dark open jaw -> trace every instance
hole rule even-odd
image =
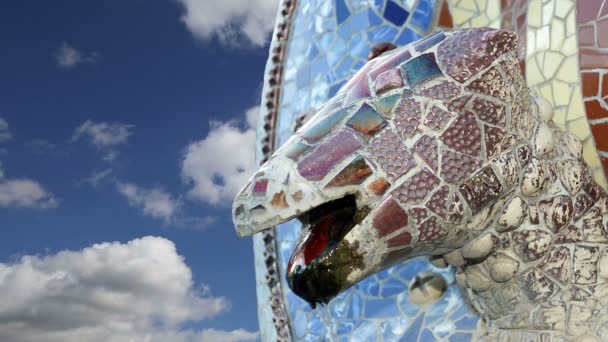
[[[349,195],[340,199],[329,202],[314,208],[298,217],[303,225],[300,240],[291,257],[288,265],[287,280],[292,291],[305,300],[314,308],[317,303],[326,303],[337,295],[343,290],[348,272],[352,268],[353,260],[352,250],[338,247],[348,232],[370,212],[366,207],[358,209],[354,195]]]

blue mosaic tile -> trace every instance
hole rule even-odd
[[[389,0],[387,3],[383,14],[385,19],[397,26],[403,25],[409,16],[409,12],[404,9],[393,1]]]
[[[371,297],[378,297],[380,294],[380,285],[377,279],[372,278],[368,278],[356,286],[361,289],[362,292]]]
[[[390,298],[385,299],[370,299],[366,301],[365,310],[365,316],[368,317],[382,318],[399,316],[400,312],[394,299]]]
[[[386,281],[386,282],[382,284],[381,296],[386,297],[388,297],[396,295],[405,291],[406,293],[408,290],[408,286],[401,281],[395,278],[391,278]]]
[[[436,62],[434,53],[427,53],[414,58],[405,63],[403,69],[410,88],[414,88],[416,85],[439,76],[443,75]]]
[[[409,28],[405,28],[396,40],[396,44],[400,46],[405,45],[409,42],[410,42],[419,38],[421,37],[413,30]]]
[[[319,53],[319,51],[316,46],[315,44],[310,44],[304,54],[305,57],[310,60],[314,59]]]
[[[337,67],[336,69],[336,73],[340,78],[344,78],[344,76],[349,74],[349,73],[352,68],[354,61],[350,56],[346,56],[342,61]]]
[[[430,328],[436,337],[437,336],[441,338],[445,338],[451,334],[455,331],[455,327],[453,322],[450,320],[442,320],[438,322],[437,322],[430,327]]]
[[[305,87],[309,84],[310,80],[310,68],[311,67],[307,66],[303,68],[299,70],[298,69],[297,76],[297,84],[296,82],[297,87],[301,88]]]
[[[338,28],[337,33],[338,37],[343,38],[341,39],[347,40],[350,38],[351,34],[350,25],[347,24],[349,23],[344,23]]]
[[[362,60],[366,61],[368,54],[370,50],[369,44],[364,33],[358,33],[360,34],[353,35],[349,44],[348,49],[349,54],[354,57],[358,57]],[[360,66],[362,67],[365,62]]]
[[[375,341],[377,334],[377,327],[374,321],[368,320],[362,322],[362,323],[354,332],[351,336],[351,341],[356,342],[360,341],[362,342]]]
[[[380,114],[367,103],[363,103],[359,109],[347,120],[345,124],[357,132],[358,136],[365,140],[367,140],[383,129],[388,123]]]
[[[457,310],[460,305],[462,305],[462,298],[459,290],[454,286],[450,286],[444,294],[427,312],[427,322],[431,323],[435,322],[439,320],[445,319],[446,314],[454,310]]]
[[[325,328],[323,324],[320,320],[316,319],[312,320],[309,320],[307,328],[309,333],[318,336],[323,336],[325,333]]]
[[[336,331],[335,329],[336,334],[341,335],[348,334],[352,332],[354,328],[354,323],[349,321],[345,321],[347,322],[338,322],[337,324]]]
[[[343,59],[347,47],[343,39],[336,39],[334,43],[331,47],[331,48],[326,51],[327,61],[328,65],[335,65],[339,62],[342,57]]]
[[[415,45],[415,49],[418,51],[423,51],[438,44],[446,38],[446,35],[442,32],[438,32],[434,34],[426,37]]]
[[[329,94],[336,94],[341,88],[344,84],[344,82],[340,83],[338,83],[334,85],[330,88],[330,90]]]
[[[431,23],[431,19],[433,14],[433,8],[435,4],[435,0],[419,0],[418,5],[413,15],[412,14],[411,24],[423,31],[427,31],[430,27]]]
[[[399,99],[400,98],[400,94],[394,94],[392,95],[388,95],[376,100],[376,106],[381,113],[388,117],[390,113]]]
[[[452,342],[470,342],[472,338],[472,334],[470,333],[464,333],[458,332],[451,336],[450,337],[449,341]]]
[[[366,30],[370,28],[372,28],[381,24],[384,22],[376,12],[371,9],[367,9],[366,14],[367,12],[367,17],[369,22],[369,26]]]
[[[330,308],[331,316],[338,319],[342,319],[347,318],[349,301],[347,293],[344,293],[339,296],[333,301],[329,303]]]
[[[399,270],[399,276],[403,279],[408,283],[413,280],[416,275],[417,274],[428,270],[430,266],[430,263],[422,258],[417,258],[412,260],[408,263],[408,267],[405,267]]]
[[[424,329],[421,334],[419,340],[423,342],[436,342],[437,340],[436,338],[431,331],[427,328],[428,329]]]
[[[306,335],[308,319],[306,317],[306,313],[302,311],[296,311],[295,314],[292,319],[292,326],[293,326],[296,337],[300,338]]]
[[[309,342],[319,342],[321,340],[321,336],[315,335],[313,334],[309,334],[305,336],[304,341]]]
[[[467,307],[465,306],[461,306],[460,308],[451,315],[449,317],[450,320],[455,321],[457,320],[468,313],[469,311]]]
[[[466,316],[455,322],[455,326],[460,330],[470,330],[475,329],[476,326],[479,320],[479,318],[475,316],[470,315],[466,315]]]
[[[375,42],[393,41],[395,36],[398,34],[398,30],[393,27],[389,25],[382,25],[368,31],[368,39]]]
[[[359,13],[354,15],[349,18],[350,27],[353,32],[362,32],[362,33],[367,30],[370,26],[370,24],[368,18],[368,13],[367,11],[363,11]]]
[[[364,301],[359,293],[355,292],[353,292],[350,298],[350,303],[347,318],[352,319],[360,319],[362,316],[362,309],[363,303]]]
[[[335,6],[336,13],[336,17],[338,24],[342,23],[347,19],[349,18],[350,14],[350,12],[345,2],[345,0],[335,0],[336,8]]]
[[[353,65],[353,69],[358,70],[362,68],[366,63],[366,60],[364,59],[359,59],[358,61],[357,59]],[[370,49],[371,51],[371,46]]]
[[[323,52],[327,53],[331,43],[333,42],[335,38],[336,38],[334,34],[327,33],[320,36],[318,40],[318,44],[320,48]]]
[[[385,341],[397,341],[405,332],[410,324],[412,320],[407,317],[397,317],[391,319],[385,320],[380,323],[380,327],[381,335]]]
[[[314,61],[313,62],[311,66],[311,74],[313,75],[313,79],[317,80],[318,78],[316,77],[323,77],[325,74],[329,72],[329,67],[327,62],[325,58],[319,58]]]
[[[373,0],[374,6],[376,8],[380,10],[381,12],[384,7],[384,3],[385,5],[386,0]]]
[[[422,326],[422,323],[424,319],[424,315],[420,315],[409,327],[408,329],[402,337],[401,340],[404,341],[418,341],[418,337],[420,333],[420,330]]]

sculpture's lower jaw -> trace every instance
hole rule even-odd
[[[360,259],[356,247],[345,241],[345,236],[367,216],[369,210],[365,208],[358,208],[354,196],[349,195],[340,199],[328,202],[297,217],[303,224],[300,240],[289,261],[287,269],[287,277],[288,283],[293,292],[306,301],[314,308],[317,303],[326,303],[353,284],[346,281],[353,268],[363,268],[361,262],[355,262]]]
[[[348,280],[348,276],[352,273],[354,269],[362,269],[364,266],[361,256],[357,252],[359,246],[350,244],[347,240],[342,240],[340,243],[329,251],[323,256],[316,259],[311,263],[305,266],[296,266],[289,269],[287,276],[288,284],[292,291],[311,305],[314,309],[317,304],[325,304],[355,283]]]

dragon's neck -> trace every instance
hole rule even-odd
[[[486,331],[482,341],[599,341],[608,339],[608,232],[605,224],[608,219],[608,197],[602,188],[594,182],[583,160],[581,142],[558,129],[549,119],[546,123],[539,118],[538,126],[529,142],[512,148],[493,164],[493,168],[502,168],[510,164],[513,169],[515,181],[509,194],[476,215],[466,227],[478,237],[462,248],[445,255],[444,259],[457,269],[456,278],[465,296],[486,323]]]

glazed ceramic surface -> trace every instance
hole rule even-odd
[[[545,106],[553,109],[554,124],[582,138],[584,148],[582,154],[596,180],[603,185],[602,152],[597,153],[592,134],[594,127],[602,124],[601,111],[605,107],[602,32],[597,30],[605,14],[602,1],[597,2],[598,11],[576,10],[576,3],[568,1],[502,1],[464,1],[441,3],[420,1],[330,2],[301,1],[296,3],[281,81],[281,95],[278,102],[277,147],[293,134],[295,120],[303,113],[317,112],[364,63],[374,43],[389,41],[401,46],[430,33],[438,26],[451,27],[493,26],[515,30],[519,35],[517,50],[520,56],[517,65],[525,71],[527,84],[537,94],[550,100]],[[313,312],[306,303],[295,296],[284,281],[289,258],[298,240],[299,223],[288,222],[277,229],[276,244],[282,294],[289,316],[292,339],[317,340],[322,337],[338,340],[400,339],[411,340],[470,340],[478,319],[467,311],[455,286],[454,269],[438,269],[420,258],[375,274],[358,283],[332,301],[322,313]],[[383,137],[382,147],[392,142],[382,130],[388,125],[401,140],[420,138],[409,148],[416,166],[405,158],[394,160],[392,165],[383,164],[378,160],[357,159],[344,168],[346,174],[334,174],[343,160],[323,160],[321,169],[298,170],[315,182],[331,173],[334,185],[351,186],[372,185],[371,175],[384,169],[388,186],[400,175],[425,164],[429,173],[421,173],[426,182],[434,174],[446,182],[457,182],[480,166],[475,144],[476,130],[470,124],[471,118],[464,117],[459,127],[472,128],[468,144],[460,141],[451,145],[438,136],[420,134],[420,127],[441,130],[454,119],[436,110],[429,120],[423,105],[417,123],[410,117],[402,119],[387,117],[385,112],[402,100],[389,97],[402,85],[435,78],[433,71],[408,79],[407,66],[399,75],[407,78],[400,84],[395,72],[385,74],[370,92],[378,100],[356,111],[362,119],[347,126],[357,132],[350,148],[359,148],[357,142],[366,144],[378,134]],[[420,307],[409,302],[407,288],[417,272],[429,270],[443,273],[452,285],[435,306]],[[500,106],[490,111],[479,101],[466,103],[486,140],[478,142],[486,148],[490,136],[501,153],[507,143],[497,132],[506,127],[496,118],[482,118],[473,109],[500,116]],[[436,203],[430,207],[450,206],[452,202],[449,196],[457,191],[432,183],[429,189],[443,192],[435,198],[448,198],[447,203]],[[295,153],[315,153],[307,150],[305,145],[316,151],[317,137],[313,136],[295,148]],[[527,200],[508,202],[509,214],[528,206]],[[441,228],[428,224],[424,239],[442,235]],[[455,163],[453,174],[444,178],[442,169],[451,158]],[[459,160],[436,146],[438,140],[454,152],[462,155]],[[581,91],[579,70],[591,81]],[[420,58],[410,69],[429,64],[430,58]],[[518,215],[505,216],[505,222],[519,221]],[[450,94],[454,89],[445,86],[435,91]],[[331,135],[321,129],[315,133],[324,138]],[[256,184],[258,192],[270,185],[262,183]],[[344,114],[342,125],[348,116],[354,116],[352,111]],[[403,205],[404,193],[395,200]],[[371,187],[385,187],[381,180]],[[482,206],[493,200],[479,199]],[[261,316],[263,325],[272,318]],[[459,152],[454,146],[469,146]],[[442,216],[431,210],[431,218]],[[509,275],[493,274],[501,280]],[[518,237],[519,241],[528,241],[529,237]],[[344,135],[336,139],[351,141]],[[406,112],[416,112],[415,105]],[[408,239],[402,235],[398,240],[402,242]],[[494,280],[491,272],[484,276]],[[452,134],[453,139],[459,140],[458,134]],[[369,135],[369,139],[362,138],[360,134]],[[282,203],[280,195],[275,203]],[[397,207],[385,204],[393,210]]]

